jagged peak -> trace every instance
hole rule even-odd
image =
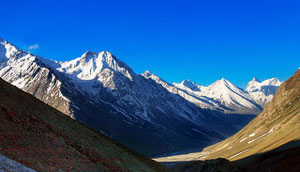
[[[178,88],[186,90],[184,89],[188,88],[193,91],[200,91],[200,87],[202,86],[196,84],[196,83],[189,80],[190,79],[186,79],[181,82],[179,83],[173,83],[172,85]]]
[[[140,75],[144,76],[146,78],[152,78],[154,80],[163,80],[161,78],[148,70],[145,71],[145,72]]]
[[[223,86],[227,87],[232,88],[236,87],[237,88],[236,86],[231,83],[231,82],[224,78],[220,78],[222,79],[216,81],[212,84],[209,86],[208,87],[208,88],[212,88],[218,86]]]
[[[184,80],[179,84],[181,84],[185,86],[190,88],[191,87],[195,87],[198,85],[188,79],[186,79]]]
[[[268,85],[279,86],[282,82],[276,77],[272,78],[266,80],[261,83],[263,85]]]
[[[156,83],[170,85],[169,83],[160,77],[158,75],[154,74],[148,70],[145,71],[145,72],[140,75],[147,79],[151,79],[155,81]]]
[[[181,82],[182,84],[189,83],[195,83],[189,80],[190,79],[186,79]]]
[[[140,75],[145,76],[147,76],[148,77],[155,74],[153,74],[153,73],[148,70],[145,71],[145,72]]]
[[[112,52],[106,51],[95,52],[93,51],[86,51],[81,57],[81,59],[85,59],[88,60],[92,58],[105,57],[111,57],[115,59],[116,61],[116,58],[110,53]]]
[[[8,58],[12,58],[16,57],[15,55],[19,52],[21,52],[21,50],[16,46],[5,40],[1,38],[0,41],[0,57],[3,58],[3,57]],[[24,50],[23,52],[25,52]]]
[[[87,51],[81,56],[88,56],[96,53],[92,51],[87,50],[89,51]]]
[[[231,85],[231,82],[224,78],[219,79],[221,80],[216,81],[216,83],[224,83],[225,84],[230,83]]]
[[[135,74],[130,67],[120,60],[114,56],[108,51],[92,52],[94,51],[86,51],[82,56],[73,60],[61,63],[60,62],[61,66],[58,70],[67,72],[68,74],[75,73],[77,77],[77,78],[85,80],[95,79],[102,71],[106,69],[111,70],[111,71],[120,73],[125,76],[131,80],[132,80],[133,75],[136,75]]]
[[[249,82],[245,90],[248,92],[252,92],[258,90],[259,90],[264,86],[277,86],[277,87],[281,85],[282,82],[276,77],[268,79],[267,79],[261,82],[257,82],[253,81],[253,79]]]
[[[279,81],[280,82],[279,78],[275,77],[273,78],[268,79],[266,80],[275,81]]]

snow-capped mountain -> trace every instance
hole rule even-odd
[[[234,113],[239,114],[256,114],[260,113],[267,103],[270,102],[277,89],[281,83],[277,78],[269,79],[262,82],[250,81],[245,91],[237,87],[227,80],[223,78],[215,82],[207,87],[199,85],[189,80],[185,80],[180,83],[176,83],[170,84],[160,78],[156,75],[148,71],[143,74],[143,77],[150,78],[167,89],[171,93],[180,95],[180,96],[189,101],[202,108],[216,110],[232,114]]]
[[[274,78],[268,79],[262,82],[255,78],[253,78],[252,81],[249,82],[246,88],[246,91],[251,95],[252,99],[256,101],[257,103],[263,107],[265,107],[267,103],[271,101],[276,92],[276,91],[281,84],[282,83],[278,78]]]
[[[242,163],[237,163],[231,164],[245,171],[287,171],[283,169],[296,169],[293,171],[299,171],[300,167],[294,167],[299,161],[299,152],[300,148],[299,144],[300,132],[300,98],[300,70],[297,70],[289,79],[281,84],[276,77],[263,82],[268,85],[280,85],[273,99],[257,117],[241,130],[234,135],[223,141],[208,147],[199,152],[192,152],[185,154],[158,158],[153,160],[160,162],[170,162],[174,163],[182,161],[189,161],[193,163],[186,163],[184,169],[197,171],[199,169],[219,169],[222,171],[237,171],[232,168],[228,169],[222,167],[230,166],[229,161],[238,162],[240,159]],[[253,89],[254,89],[263,83],[254,78],[249,84],[249,89],[254,85]],[[229,160],[225,165],[222,161],[220,164],[220,157]],[[202,162],[194,162],[200,160]]]
[[[182,82],[178,84],[179,83],[173,83],[174,86],[180,89],[190,91],[201,91],[203,87],[204,86],[198,85],[195,83],[189,80],[186,80],[182,81]]]
[[[219,102],[223,105],[234,111],[232,112],[253,113],[259,113],[262,109],[261,107],[256,104],[246,92],[239,88],[235,86],[224,78],[221,78],[223,79],[217,81],[209,86],[203,89],[204,90],[197,95],[209,97]]]
[[[241,100],[242,105],[249,103],[249,107],[257,108],[247,99],[242,99],[243,91],[236,88],[225,80],[208,87],[197,86],[193,83],[186,81],[181,84],[190,90],[181,89],[148,72],[141,75],[136,74],[130,67],[107,51],[97,53],[88,51],[81,56],[70,61],[60,62],[49,60],[22,50],[0,38],[0,77],[8,82],[29,93],[73,118],[149,156],[155,156],[176,151],[180,151],[195,147],[200,148],[224,139],[237,131],[251,120],[254,116],[223,114],[224,110],[230,110],[230,105],[228,107],[208,96],[212,94],[220,98],[225,98],[233,102]],[[209,91],[214,91],[214,93],[207,93],[203,96],[198,96],[196,92],[202,92],[202,89]],[[225,95],[232,89],[236,95]],[[227,89],[220,94],[217,89]]]
[[[224,109],[225,112],[230,113],[258,113],[265,107],[267,103],[271,101],[277,89],[281,83],[278,78],[274,78],[266,80],[262,82],[255,80],[250,81],[247,86],[245,90],[237,87],[224,78],[214,83],[207,87],[201,86],[194,83],[193,82],[194,88],[200,88],[196,91],[182,87],[182,84],[172,84],[178,88],[183,89],[190,93],[191,93],[200,97],[207,97],[213,99],[231,110]]]

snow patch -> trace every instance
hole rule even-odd
[[[64,96],[63,95],[60,90],[59,92],[59,97],[60,97],[69,102],[70,102],[70,100]]]
[[[78,110],[80,110],[80,108],[73,104],[71,105],[76,108]]]
[[[244,150],[228,158],[228,160],[240,155],[249,150],[247,149],[245,150]]]
[[[256,140],[261,138],[272,133],[273,132],[273,128],[275,127],[272,127],[269,131],[258,137],[252,140],[248,141],[248,145],[249,144],[253,142],[256,141]]]
[[[246,137],[242,139],[239,141],[242,142],[248,138]]]
[[[251,137],[252,137],[256,135],[256,133],[253,133],[248,136]]]

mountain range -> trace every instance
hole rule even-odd
[[[140,75],[135,73],[130,67],[107,51],[97,52],[88,51],[81,56],[70,61],[59,62],[41,57],[20,49],[0,37],[0,77],[6,81],[41,100],[72,118],[87,125],[120,142],[148,156],[158,156],[195,148],[200,149],[229,137],[243,127],[259,113],[272,98],[276,90],[281,83],[276,77],[262,82],[255,79],[249,82],[246,90],[240,89],[225,79],[220,80],[207,87],[201,86],[187,80],[180,83],[169,83],[148,71]]]
[[[142,75],[153,80],[167,89],[171,93],[179,95],[188,101],[193,103],[202,108],[207,109],[217,110],[226,113],[235,114],[258,114],[265,107],[268,102],[272,100],[274,94],[281,83],[278,78],[274,78],[268,79],[262,82],[254,78],[248,84],[245,90],[239,88],[224,78],[215,82],[207,87],[199,85],[189,80],[185,80],[180,83],[176,83],[170,84],[165,81],[158,76],[147,71]]]
[[[188,171],[192,169],[198,171],[207,171],[209,168],[212,171],[284,171],[299,171],[300,167],[299,163],[300,157],[300,87],[300,70],[297,70],[291,78],[281,84],[274,97],[261,113],[246,126],[234,135],[223,141],[211,146],[207,147],[200,152],[196,152],[180,155],[155,159],[156,161],[165,162],[194,161],[194,162],[185,164],[179,167],[180,171]],[[259,83],[253,79],[252,85]],[[224,158],[223,160],[216,158]]]

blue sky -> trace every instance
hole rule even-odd
[[[208,85],[223,77],[240,87],[244,88],[249,80],[256,77],[262,80],[274,77],[285,80],[293,74],[300,66],[300,2],[292,0],[287,1],[269,0],[241,0],[179,1],[174,0],[170,1],[157,0],[145,1],[126,1],[122,0],[98,1],[34,1],[0,1],[1,22],[0,27],[0,36],[22,48],[44,57],[61,61],[70,60],[79,56],[88,50],[95,51],[108,50],[132,67],[135,72],[140,73],[149,70],[170,82],[179,82],[185,79],[189,79],[199,84]]]

